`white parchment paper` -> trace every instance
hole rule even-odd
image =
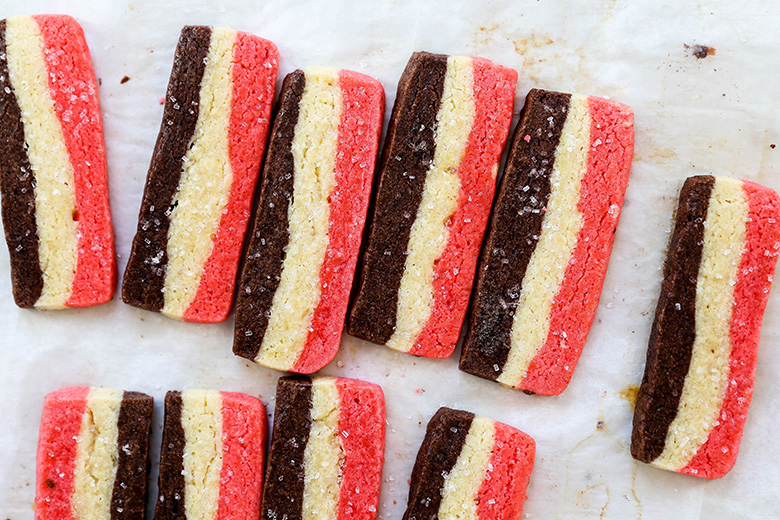
[[[377,77],[386,87],[389,114],[398,78],[414,50],[485,56],[518,69],[517,114],[530,87],[606,96],[633,106],[636,118],[636,150],[626,200],[596,320],[570,386],[560,397],[528,396],[457,371],[457,354],[447,361],[418,359],[345,336],[338,356],[321,374],[362,378],[383,385],[388,405],[387,445],[379,518],[398,519],[403,513],[412,465],[429,417],[442,405],[467,409],[518,427],[536,438],[538,452],[523,516],[530,519],[715,519],[780,518],[780,408],[778,374],[780,367],[780,289],[773,290],[765,316],[753,402],[736,466],[727,477],[715,482],[669,473],[635,462],[629,455],[632,391],[639,384],[677,196],[685,176],[711,173],[751,179],[780,190],[780,126],[777,75],[780,65],[780,17],[770,1],[689,0],[560,2],[506,0],[480,3],[454,0],[361,2],[197,0],[166,3],[71,0],[0,0],[0,18],[20,14],[59,12],[74,15],[84,27],[98,74],[108,150],[111,200],[121,274],[129,252],[147,168],[161,118],[163,97],[179,32],[183,24],[226,25],[274,40],[281,52],[281,76],[303,65],[327,65],[353,69]],[[153,459],[159,452],[162,399],[166,390],[201,387],[238,391],[260,396],[272,412],[277,373],[231,355],[232,321],[210,326],[181,323],[121,304],[120,299],[93,309],[49,312],[19,310],[12,303],[7,249],[0,248],[0,519],[20,520],[33,518],[35,451],[43,395],[65,385],[101,385],[147,392],[156,398]],[[699,60],[687,46],[710,45],[715,53]]]

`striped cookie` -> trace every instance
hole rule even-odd
[[[141,207],[138,226],[122,288],[125,303],[191,322],[211,323],[225,320],[230,311],[242,245],[249,218],[252,198],[264,150],[278,65],[278,51],[272,43],[252,35],[224,28],[188,26],[182,30],[168,87],[162,124],[151,162]]]
[[[600,98],[531,89],[515,133],[478,271],[473,304],[460,364],[461,370],[532,394],[559,395],[567,386],[584,345],[596,311],[627,183],[633,152],[633,113],[627,106]]]
[[[646,367],[635,410],[631,452],[635,458],[660,468],[706,478],[723,477],[734,466],[752,393],[761,323],[780,247],[780,197],[771,190],[753,183],[725,177],[696,176],[687,179],[681,191],[676,223],[664,269],[664,277],[649,344]]]
[[[171,391],[166,394],[162,445],[158,488],[159,495],[155,510],[154,520],[255,520],[259,518],[267,427],[265,408],[261,401],[245,394],[212,390],[187,390],[182,392]]]
[[[403,520],[458,519],[489,520],[520,520],[535,454],[535,442],[526,434],[505,424],[469,412],[442,407],[428,423],[425,437],[417,456],[411,477],[409,499]]]
[[[2,216],[10,258],[13,293],[17,306],[50,309],[93,306],[112,299],[116,278],[116,267],[112,225],[109,205],[105,148],[96,81],[91,59],[82,29],[74,19],[65,15],[19,16],[0,21],[0,191],[2,195]]]
[[[41,420],[37,457],[35,520],[143,520],[145,511],[149,440],[153,398],[141,393],[90,387],[67,387],[48,394],[45,398]]]
[[[384,93],[381,84],[370,77],[350,71],[318,67],[293,72],[285,78],[280,97],[280,107],[275,119],[254,226],[243,269],[237,297],[234,353],[274,369],[311,374],[325,365],[337,354],[368,204],[384,109]]]
[[[383,392],[379,386],[361,381],[343,378],[297,378],[283,377],[278,382],[274,423],[262,504],[262,519],[267,520],[295,519],[368,520],[376,518],[384,454],[385,412]]]
[[[451,356],[457,342],[467,306],[478,255],[493,196],[498,165],[511,121],[517,73],[513,70],[481,58],[414,53],[400,80],[396,101],[383,150],[375,208],[355,300],[350,313],[348,331],[351,335],[419,356],[441,358]]]

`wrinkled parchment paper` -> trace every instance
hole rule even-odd
[[[115,2],[92,0],[0,0],[0,16],[63,11],[76,17],[84,27],[98,74],[108,150],[111,200],[121,273],[127,260],[146,173],[161,116],[163,98],[180,27],[185,24],[225,25],[260,35],[277,43],[281,56],[280,77],[298,67],[317,64],[349,68],[375,76],[385,85],[390,112],[398,79],[411,52],[416,50],[485,56],[519,70],[516,115],[529,88],[536,87],[611,97],[634,107],[636,118],[636,152],[626,200],[596,320],[570,386],[560,397],[528,396],[457,371],[456,358],[426,361],[345,336],[338,357],[320,373],[366,379],[384,386],[388,408],[387,441],[379,519],[399,519],[405,507],[409,475],[429,417],[442,405],[467,409],[519,427],[533,436],[539,446],[523,517],[531,519],[709,519],[780,518],[780,382],[780,289],[773,290],[765,316],[753,402],[736,466],[727,477],[715,482],[669,473],[635,462],[629,455],[633,395],[640,380],[677,194],[685,176],[708,173],[738,176],[780,189],[780,123],[776,82],[780,63],[780,17],[769,1],[602,1],[589,2],[501,1],[481,3],[464,1],[315,2],[195,0],[158,5],[151,1]],[[205,387],[259,394],[272,413],[277,373],[231,355],[232,320],[215,326],[184,324],[113,301],[93,309],[49,312],[19,310],[12,304],[7,249],[0,249],[0,448],[0,519],[20,520],[33,518],[35,451],[41,404],[45,394],[64,385],[101,385],[148,392],[156,398],[153,458],[157,458],[164,392],[169,389]]]

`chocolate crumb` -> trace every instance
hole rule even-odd
[[[125,75],[125,76],[121,79],[120,84],[124,84],[128,82],[131,78]]]
[[[697,59],[703,59],[716,54],[716,48],[704,45],[692,45],[684,44],[684,49]]]
[[[773,149],[777,148],[776,147],[776,144],[772,143],[774,144],[770,144],[770,148]]]
[[[46,479],[45,480],[45,484],[49,489],[53,489],[57,486],[56,485],[52,479],[48,478]]]

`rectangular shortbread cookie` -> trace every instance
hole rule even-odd
[[[189,322],[213,323],[225,320],[231,311],[237,271],[266,140],[278,67],[278,52],[273,43],[253,35],[221,27],[185,26],[180,36],[166,95],[163,119],[147,177],[136,234],[123,281],[122,294],[125,303]]]
[[[0,19],[0,191],[2,195],[2,216],[10,258],[13,294],[17,306],[47,309],[91,306],[107,302],[112,298],[116,281],[116,267],[112,224],[109,206],[106,154],[95,73],[83,31],[75,19],[65,15],[37,15]]]
[[[467,307],[478,256],[494,193],[497,170],[511,122],[517,74],[515,70],[481,58],[420,53],[413,54],[399,82],[396,100],[383,147],[373,214],[347,329],[351,335],[401,351],[424,357],[445,358],[452,354],[459,337]]]
[[[302,377],[282,377],[278,381],[274,422],[262,507],[262,519],[267,520],[296,519],[367,520],[376,519],[384,456],[385,409],[383,392],[378,385],[353,379],[321,377],[311,379]]]
[[[532,394],[559,395],[567,386],[583,348],[597,308],[628,180],[633,151],[633,111],[623,104],[597,97],[531,89],[514,135],[479,264],[472,307],[460,363],[462,370]]]
[[[637,459],[663,469],[706,478],[723,477],[735,463],[753,390],[760,330],[780,247],[780,199],[774,191],[751,182],[705,175],[687,178],[681,191],[675,226],[664,267],[664,275],[649,343],[646,366],[635,409],[631,453]]]

